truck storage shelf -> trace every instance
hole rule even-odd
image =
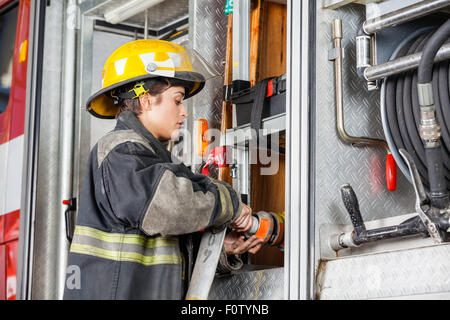
[[[241,145],[247,141],[251,141],[255,137],[252,137],[250,123],[244,125],[233,128],[227,130],[223,139],[222,137],[221,144],[223,146],[230,146]],[[286,113],[281,113],[264,119],[263,118],[261,127],[264,135],[267,135],[286,130]]]

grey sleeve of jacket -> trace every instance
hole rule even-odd
[[[183,164],[163,163],[158,156],[141,143],[127,142],[114,147],[104,158],[99,166],[102,171],[106,194],[116,217],[125,223],[138,228],[148,235],[177,235],[195,232],[208,227],[226,227],[240,215],[242,208],[239,194],[229,185],[203,175],[193,173]]]

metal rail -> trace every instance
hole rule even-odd
[[[377,32],[386,28],[419,18],[431,13],[442,9],[450,5],[450,0],[426,0],[395,11],[372,19],[370,19],[364,22],[363,27],[364,32],[368,35],[371,35]]]
[[[379,66],[374,66],[373,56],[374,57],[373,35],[381,30],[419,18],[442,9],[450,5],[450,0],[426,0],[392,12],[365,21],[356,39],[357,47],[356,45],[357,66],[358,74],[367,80],[369,90],[377,89],[376,80],[383,78],[390,75],[413,69],[418,66],[418,62],[420,59],[420,55],[411,57],[413,59],[405,59],[397,61],[393,61]]]
[[[343,85],[342,66],[343,62],[342,45],[342,20],[338,19],[335,19],[332,24],[332,36],[334,44],[334,57],[330,57],[330,60],[334,60],[335,65],[336,101],[336,124],[339,135],[342,140],[355,146],[362,145],[376,145],[384,148],[389,155],[390,151],[386,141],[379,139],[363,137],[358,137],[350,136],[345,130],[343,109]]]
[[[373,81],[377,80],[393,75],[418,68],[421,58],[422,52],[402,57],[388,62],[365,69],[364,76],[367,81]],[[436,55],[435,62],[440,62],[445,60],[450,59],[450,43],[446,43],[448,44],[443,45]]]

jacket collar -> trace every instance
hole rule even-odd
[[[130,111],[125,111],[120,113],[115,130],[121,129],[124,127],[133,130],[147,140],[158,155],[166,162],[171,162],[171,154],[162,143],[151,134],[142,124],[138,119],[134,113]]]

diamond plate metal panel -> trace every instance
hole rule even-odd
[[[212,65],[218,72],[223,73],[224,68],[226,45],[227,17],[224,12],[226,0],[190,0],[189,9],[189,27],[190,31],[189,36],[190,46],[203,56],[206,61]],[[195,133],[194,123],[199,119],[207,119],[209,128],[220,129],[221,115],[223,78],[219,77],[213,80],[208,80],[203,90],[191,99],[187,100],[189,116],[188,131]],[[195,153],[196,148],[196,140],[194,139],[191,152],[193,159],[197,159]]]
[[[179,20],[188,16],[189,6],[189,0],[167,0],[151,8],[148,12],[148,21],[149,29],[158,30]],[[127,20],[127,23],[133,24],[142,25],[145,20],[145,13],[141,13]]]
[[[337,10],[328,10],[318,9],[317,26],[316,83],[315,138],[315,200],[316,242],[318,238],[318,232],[320,225],[327,223],[340,224],[350,224],[350,220],[341,199],[340,188],[343,184],[350,183],[353,187],[358,197],[362,214],[366,221],[380,219],[414,211],[414,197],[412,187],[398,169],[397,191],[391,192],[387,190],[385,182],[385,151],[378,147],[352,147],[339,140],[335,124],[334,63],[327,60],[327,51],[332,48],[331,35],[331,21],[336,18],[342,19],[344,34],[343,45],[345,52],[343,72],[344,84],[344,107],[345,123],[347,131],[350,135],[384,138],[381,122],[379,103],[379,92],[368,92],[365,82],[358,78],[355,65],[355,45],[354,40],[357,31],[364,21],[364,6],[349,5]]]
[[[161,3],[152,7],[148,11],[148,22],[149,29],[158,30],[188,15],[189,4],[189,0],[166,0]],[[104,13],[122,5],[127,1],[121,0],[109,0],[103,2],[94,9],[89,12],[89,15],[103,17]],[[143,26],[145,19],[145,14],[142,12],[124,21],[123,23]],[[88,2],[87,0],[82,2]]]
[[[348,258],[325,262],[320,265],[317,280],[318,291],[316,297],[322,299],[373,299],[402,297],[416,295],[441,294],[450,292],[450,245],[434,246],[400,251]]]
[[[212,285],[208,300],[279,300],[283,299],[284,281],[284,268],[274,268],[255,271],[237,273],[229,276],[220,277],[216,277]]]
[[[190,39],[192,47],[204,57],[214,67],[222,72],[224,67],[226,44],[227,18],[224,12],[225,4],[225,0],[192,0],[191,3],[192,13],[191,11],[192,23],[190,20],[190,25],[191,35]],[[192,100],[193,107],[192,112],[192,117],[194,121],[200,118],[204,118],[208,120],[210,128],[211,127],[220,129],[222,98],[222,89],[223,83],[219,81],[207,82],[204,89],[197,95]]]

